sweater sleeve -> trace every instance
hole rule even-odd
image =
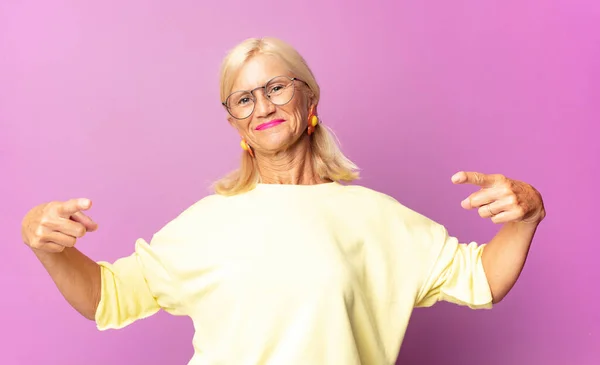
[[[429,307],[439,301],[444,301],[469,307],[473,309],[488,309],[492,307],[492,295],[482,263],[482,254],[486,245],[473,242],[468,243],[460,243],[457,238],[450,236],[444,226],[430,221],[429,228],[429,233],[425,236],[431,241],[424,245],[426,251],[423,255],[426,270],[416,302],[416,307]]]
[[[136,241],[134,253],[129,256],[121,258],[112,263],[101,261],[97,262],[101,268],[101,298],[95,316],[96,325],[99,330],[116,329],[122,328],[138,320],[146,318],[156,313],[162,309],[174,315],[184,315],[184,310],[179,300],[180,294],[178,285],[164,257],[168,252],[168,246],[159,241],[155,235],[151,245],[142,239]]]

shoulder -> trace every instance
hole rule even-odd
[[[377,204],[381,204],[398,207],[399,206],[403,206],[398,200],[390,195],[380,191],[365,186],[352,184],[354,185],[342,185],[342,194],[348,197],[352,196],[353,197],[359,200],[370,201]]]
[[[222,210],[223,203],[229,198],[215,194],[211,194],[198,200],[183,210],[178,214],[172,218],[155,233],[155,236],[164,236],[172,238],[181,237],[189,237],[189,235],[211,225],[213,220],[219,215],[219,210]]]
[[[358,185],[349,185],[344,187],[344,196],[351,197],[355,204],[362,209],[372,213],[388,224],[392,224],[400,228],[402,227],[413,232],[422,229],[429,231],[431,230],[438,231],[445,228],[439,223],[419,212],[413,208],[406,205],[399,199],[389,194],[370,188]]]
[[[404,204],[399,200],[389,194],[360,186],[346,186],[347,193],[340,194],[356,197],[353,201],[355,206],[354,211],[346,214],[356,220],[354,227],[358,227],[371,237],[376,237],[375,241],[390,255],[386,256],[394,263],[402,262],[402,265],[413,267],[414,263],[421,263],[428,268],[429,263],[436,258],[449,237],[446,227],[431,218]]]
[[[357,203],[371,205],[380,209],[386,212],[394,212],[392,213],[424,218],[424,216],[415,210],[405,204],[399,199],[389,194],[374,189],[359,185],[348,185],[344,187],[344,195],[353,197]]]

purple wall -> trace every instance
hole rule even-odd
[[[192,322],[162,313],[120,331],[99,332],[67,305],[35,258],[20,241],[20,221],[30,207],[49,200],[89,196],[95,204],[90,214],[100,225],[100,230],[83,238],[78,247],[95,259],[113,260],[131,252],[135,238],[148,237],[176,214],[208,193],[208,184],[235,166],[240,152],[237,135],[227,124],[218,99],[218,68],[225,51],[248,36],[275,35],[292,43],[308,58],[323,88],[321,116],[336,131],[347,154],[364,169],[363,184],[394,196],[405,204],[445,224],[459,239],[485,242],[499,227],[460,207],[460,201],[475,189],[451,184],[450,175],[461,169],[503,174],[532,183],[544,194],[548,215],[540,229],[521,279],[509,296],[492,311],[475,311],[443,304],[414,314],[399,362],[403,364],[546,364],[600,364],[599,243],[597,238],[599,165],[600,4],[592,1],[514,1],[508,2],[390,1],[368,6],[367,2],[305,1],[300,4],[254,1],[211,2],[129,1],[4,1],[0,3],[0,135],[2,264],[0,268],[0,364],[183,364],[191,357]]]

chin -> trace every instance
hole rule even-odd
[[[273,153],[284,150],[293,144],[296,140],[295,136],[285,133],[275,133],[265,136],[258,141],[262,150]]]

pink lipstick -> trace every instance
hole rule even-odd
[[[286,121],[282,119],[277,119],[264,123],[263,123],[259,125],[254,129],[259,131],[267,129],[278,125]]]

